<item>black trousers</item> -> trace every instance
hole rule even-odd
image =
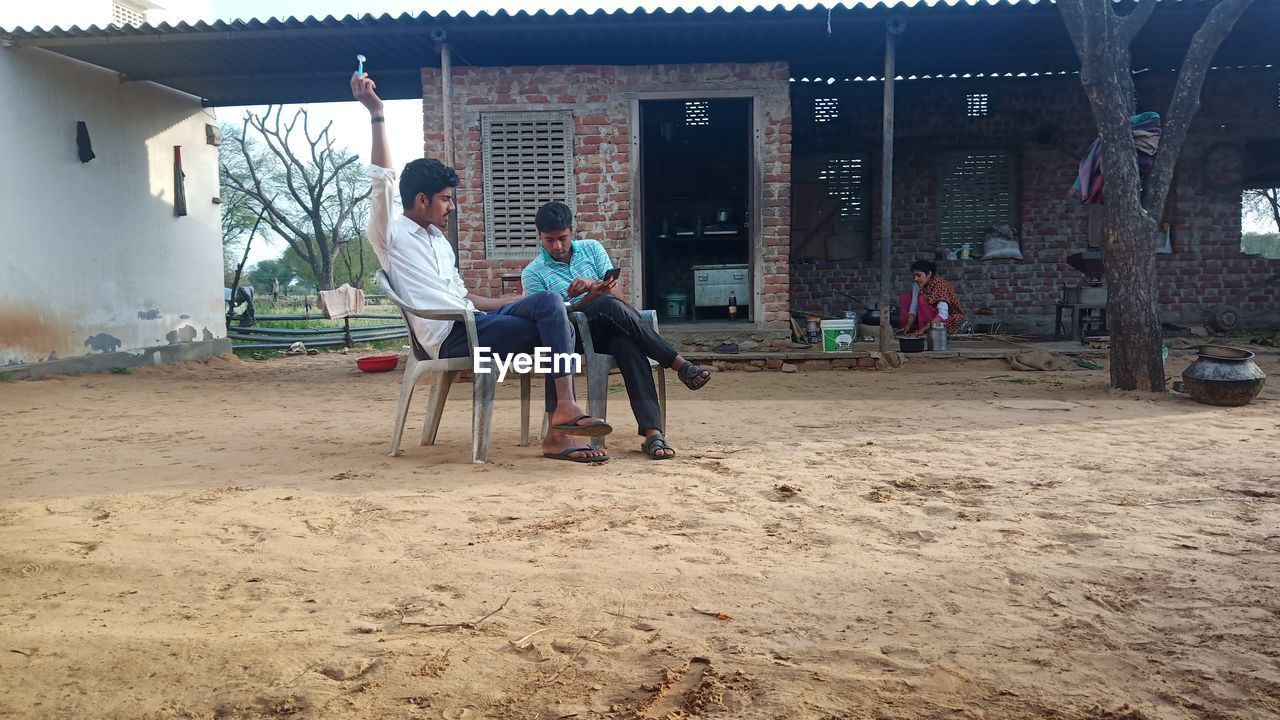
[[[582,310],[588,319],[593,342],[597,352],[609,354],[613,356],[621,372],[633,412],[638,424],[638,434],[643,435],[645,430],[653,428],[663,432],[661,412],[649,359],[653,359],[666,368],[670,368],[678,353],[676,349],[652,328],[633,307],[617,297],[610,295],[598,299]]]

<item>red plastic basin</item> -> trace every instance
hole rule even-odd
[[[364,372],[384,372],[394,370],[397,366],[400,359],[398,355],[383,355],[381,356],[372,356],[360,358],[356,360],[357,367]]]

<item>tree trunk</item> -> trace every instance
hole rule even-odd
[[[1163,392],[1165,385],[1164,368],[1160,350],[1161,340],[1155,266],[1156,225],[1142,210],[1134,195],[1128,204],[1108,194],[1106,211],[1108,228],[1103,252],[1108,288],[1107,319],[1110,336],[1110,372],[1112,388]]]
[[[1110,366],[1112,388],[1163,392],[1164,380],[1157,302],[1155,263],[1156,223],[1146,215],[1142,203],[1142,184],[1131,132],[1133,85],[1130,54],[1124,24],[1105,7],[1086,9],[1097,35],[1085,43],[1089,50],[1083,56],[1081,79],[1101,137],[1107,234],[1102,251],[1106,267],[1106,281],[1108,289],[1107,320],[1110,337]]]
[[[320,272],[316,274],[317,290],[330,290],[334,289],[334,255],[330,253],[325,253],[319,256]]]

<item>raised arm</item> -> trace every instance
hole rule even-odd
[[[350,81],[353,97],[368,109],[372,118],[372,143],[369,173],[371,181],[371,197],[366,236],[384,270],[388,269],[386,258],[388,250],[390,227],[396,215],[393,200],[395,192],[395,172],[389,167],[390,156],[385,129],[385,123],[382,119],[383,103],[376,93],[374,82],[363,74],[353,74]]]
[[[351,82],[353,97],[361,103],[370,113],[372,129],[372,142],[370,160],[371,164],[385,168],[390,168],[391,158],[385,128],[384,107],[383,102],[376,93],[376,83],[365,73],[352,75]]]

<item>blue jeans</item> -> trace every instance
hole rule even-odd
[[[567,315],[563,299],[556,293],[545,292],[532,295],[493,311],[476,313],[475,321],[478,341],[481,346],[488,346],[491,354],[531,353],[538,347],[548,347],[553,354],[565,354],[574,352],[575,334]],[[464,323],[456,321],[450,333],[441,346],[439,358],[470,356],[471,352]],[[561,372],[546,375],[546,412],[553,412],[557,404],[554,379],[568,374]]]

